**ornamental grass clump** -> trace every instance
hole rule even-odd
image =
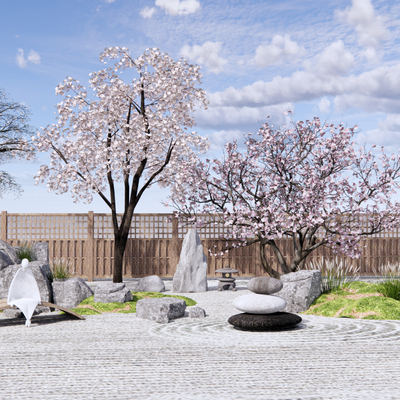
[[[34,261],[36,258],[36,253],[31,242],[24,242],[18,249],[17,247],[16,253],[17,257],[22,261],[25,257],[30,262]]]
[[[316,269],[321,271],[322,279],[322,294],[337,291],[344,283],[356,280],[360,277],[358,273],[360,268],[355,266],[356,265],[346,264],[342,259],[339,264],[336,256],[334,261],[324,261],[323,256],[320,262],[315,262],[311,261],[307,266],[307,269]]]
[[[387,265],[380,268],[379,271],[382,278],[378,284],[377,291],[385,297],[388,297],[400,301],[400,269],[398,265],[390,264],[388,263]],[[378,276],[377,272],[374,267],[373,271],[375,276]]]
[[[51,267],[53,281],[55,279],[66,279],[70,278],[70,269],[67,261],[63,258],[59,260],[57,260]]]

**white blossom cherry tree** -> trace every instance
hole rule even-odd
[[[317,117],[312,121],[292,121],[294,129],[274,130],[267,123],[262,126],[255,139],[251,134],[245,135],[246,150],[242,155],[236,142],[226,144],[224,159],[186,164],[184,176],[177,180],[172,190],[171,200],[180,220],[189,220],[197,226],[203,226],[208,223],[198,213],[209,213],[216,216],[214,221],[223,222],[229,233],[224,239],[234,239],[233,245],[227,245],[227,251],[235,247],[259,242],[262,266],[269,275],[278,278],[282,273],[273,268],[266,255],[267,245],[271,247],[283,274],[303,269],[308,255],[321,246],[329,247],[336,253],[341,252],[352,258],[360,256],[360,241],[362,237],[386,230],[391,230],[400,225],[400,203],[392,204],[390,197],[399,186],[400,155],[380,155],[384,171],[380,171],[371,152],[367,153],[363,147],[356,153],[350,139],[357,127],[347,128],[341,124],[336,127],[332,124],[321,124]],[[275,241],[285,235],[292,237],[295,256],[290,260],[283,255]],[[358,215],[367,215],[370,226],[364,228],[357,223]],[[355,182],[351,184],[348,177],[339,178],[347,170],[352,170]],[[317,230],[322,233],[322,238],[317,238]],[[324,137],[329,132],[332,137]]]
[[[197,163],[197,153],[206,152],[209,146],[208,140],[186,129],[196,124],[191,114],[197,103],[208,108],[204,90],[196,87],[196,82],[201,83],[200,67],[188,63],[184,58],[176,62],[167,54],[155,49],[148,49],[136,59],[132,59],[127,48],[109,47],[100,56],[100,60],[106,64],[108,60],[117,59],[113,68],[106,68],[90,74],[90,86],[93,90],[93,99],[77,80],[69,77],[56,87],[56,94],[64,96],[64,100],[57,105],[58,122],[48,126],[32,138],[38,150],[44,152],[51,151],[51,166],[42,165],[35,177],[37,184],[48,178],[47,185],[51,191],[62,194],[70,190],[75,203],[81,200],[90,204],[95,192],[102,198],[111,211],[114,231],[114,255],[113,282],[122,282],[123,257],[134,211],[145,190],[157,183],[161,188],[173,184],[184,162]],[[115,185],[119,181],[123,181],[124,191],[124,210],[121,222],[118,227]],[[126,84],[119,75],[123,72],[127,74],[129,80]],[[109,198],[105,195],[108,188]]]

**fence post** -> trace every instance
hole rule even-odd
[[[7,242],[7,211],[2,211],[1,218],[1,240],[5,242]]]
[[[88,240],[87,252],[86,269],[86,274],[88,277],[88,281],[91,282],[93,281],[95,264],[94,249],[94,216],[92,211],[88,211],[88,230],[87,234]]]
[[[168,271],[173,274],[179,262],[180,254],[179,242],[178,233],[178,220],[179,219],[174,216],[172,218],[172,254],[170,266],[172,269],[172,271]]]

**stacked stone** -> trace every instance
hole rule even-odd
[[[278,296],[272,294],[280,291],[284,284],[278,279],[267,277],[258,277],[250,280],[247,285],[248,289],[252,291],[252,294],[241,296],[235,299],[233,303],[234,307],[243,312],[235,315],[229,318],[228,322],[233,325],[238,329],[263,331],[270,330],[279,330],[293,327],[303,320],[299,315],[280,311],[286,307],[286,300]]]

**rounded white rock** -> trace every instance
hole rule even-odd
[[[286,300],[278,296],[270,295],[258,294],[252,293],[254,294],[250,294],[238,297],[233,301],[233,306],[239,310],[246,313],[255,314],[269,314],[281,311],[286,307]]]

